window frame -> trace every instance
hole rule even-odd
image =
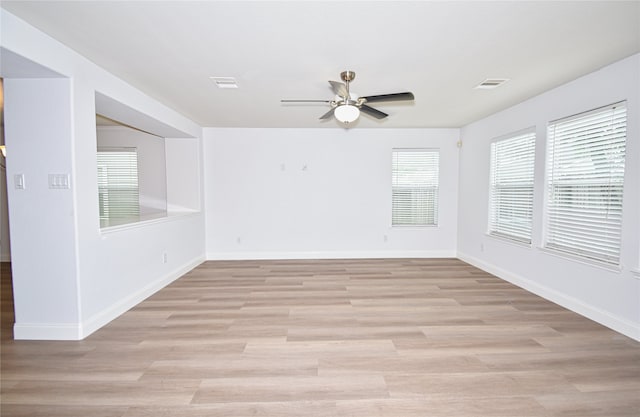
[[[628,117],[626,101],[622,101],[551,121],[547,125],[547,142],[545,172],[544,230],[542,248],[550,253],[580,261],[611,267],[619,267],[621,254],[623,217],[623,205]],[[600,194],[607,216],[593,217],[589,227],[585,221],[579,222],[580,217],[592,213],[585,210],[595,210],[586,204],[597,205],[590,200],[599,195],[593,189],[599,187],[609,190]],[[601,159],[605,159],[606,152],[616,148],[621,149],[621,153],[608,155],[621,159],[621,165],[604,165],[610,173],[617,170],[618,176],[600,177]],[[592,136],[598,125],[592,121],[601,114],[604,121],[609,113],[611,114],[611,133]],[[559,140],[556,130],[560,127],[565,128],[572,123],[582,135],[562,135]],[[581,183],[577,180],[570,181],[571,175],[580,175],[585,172],[601,181],[585,180]],[[583,168],[562,171],[557,167],[562,163],[566,165],[577,165],[581,160],[577,157],[582,157]],[[562,197],[557,196],[559,187],[571,187]],[[573,139],[573,148],[567,142],[559,146],[556,142],[568,138]],[[570,199],[576,202],[572,204],[562,204],[557,202]],[[613,245],[614,251],[608,252],[603,248],[608,245]],[[565,222],[566,228],[560,229],[556,224]],[[584,165],[587,161],[593,167],[590,171]],[[573,249],[567,242],[572,240],[575,241]],[[559,215],[554,213],[566,210],[567,214]],[[585,133],[584,129],[589,126],[593,129]],[[579,213],[575,210],[580,208],[582,203],[584,208]],[[618,142],[608,143],[607,137]],[[616,108],[621,115],[616,117]],[[596,159],[596,150],[601,152]],[[609,221],[618,217],[618,222]],[[614,123],[619,117],[623,121]],[[563,182],[557,178],[565,176]],[[572,215],[566,208],[574,210]],[[617,234],[617,240],[610,237]],[[611,201],[618,196],[619,201]],[[604,234],[603,230],[612,230]],[[606,127],[599,127],[604,132]],[[578,193],[581,186],[583,191]],[[573,149],[572,154],[568,149]]]
[[[419,228],[426,227],[437,227],[439,223],[439,200],[440,166],[440,148],[393,148],[391,158],[391,227],[396,228],[400,228],[415,227]],[[426,182],[420,187],[404,187],[397,185],[401,179],[396,175],[401,171],[396,168],[398,154],[424,153],[426,158],[425,163],[430,159],[435,159],[435,164],[426,167],[427,175],[435,176],[435,181]],[[414,205],[400,208],[401,211],[415,212],[421,209],[414,204],[422,204],[424,211],[404,222],[400,222],[401,218],[408,216],[396,211],[398,206],[404,201],[396,199],[397,191],[403,188],[412,190],[411,200]],[[418,216],[424,217],[425,221],[421,223]],[[419,196],[420,189],[424,192],[425,196]],[[421,198],[427,198],[426,202],[421,200]],[[432,196],[430,199],[428,193],[431,192]],[[409,180],[405,175],[405,182]]]
[[[535,126],[495,138],[491,141],[490,148],[490,162],[488,210],[487,229],[487,234],[492,237],[508,240],[510,242],[530,246],[532,245],[534,211],[535,189],[536,137],[537,138]],[[506,145],[509,142],[519,141],[531,141],[531,143],[519,143],[511,147],[506,147],[505,151],[510,152],[520,149],[529,153],[522,155],[517,155],[531,158],[530,166],[518,170],[517,174],[522,175],[527,174],[527,179],[530,179],[530,191],[527,197],[530,198],[528,216],[528,236],[522,236],[515,233],[508,233],[509,228],[515,231],[522,229],[521,227],[514,228],[504,223],[497,221],[497,216],[496,211],[503,206],[496,206],[496,201],[497,197],[495,193],[497,170],[498,144],[502,144]],[[512,178],[504,178],[502,183],[513,183]],[[514,174],[514,169],[505,170]],[[518,205],[515,209],[520,210],[523,208]]]

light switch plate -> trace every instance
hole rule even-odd
[[[15,189],[22,190],[24,190],[26,188],[25,183],[25,179],[24,174],[15,174],[14,177],[14,183]]]
[[[50,189],[70,189],[70,178],[69,174],[48,174],[48,184]]]

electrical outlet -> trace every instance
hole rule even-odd
[[[163,255],[162,260],[164,264],[166,264],[168,260],[168,257],[166,252],[164,252]]]
[[[484,245],[482,242],[480,245],[480,251],[483,252],[484,252]]]

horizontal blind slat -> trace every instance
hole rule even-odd
[[[617,263],[619,259],[621,236],[624,169],[626,138],[626,102],[610,106],[550,123],[548,129],[549,150],[548,155],[548,196],[545,247],[576,255],[611,263]]]
[[[396,226],[403,225],[417,226],[437,224],[438,207],[437,203],[439,175],[439,152],[434,150],[392,150],[392,225]]]
[[[135,217],[139,216],[139,195],[137,150],[133,148],[100,148],[97,153],[98,179],[99,208],[100,220],[105,221],[114,219]]]
[[[493,142],[491,146],[491,174],[489,222],[489,234],[524,242],[531,242],[532,205],[533,205],[535,132],[531,131],[522,134],[518,134]]]

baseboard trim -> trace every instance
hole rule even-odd
[[[121,300],[79,324],[19,323],[14,324],[14,339],[19,340],[82,340],[94,332],[166,286],[205,261],[205,257],[199,257],[172,271],[163,277],[151,283],[125,299]]]
[[[147,298],[168,285],[205,261],[205,257],[199,257],[185,264],[169,273],[163,277],[147,285],[135,293],[94,315],[83,322],[80,328],[80,333],[81,339],[83,339],[121,315]]]
[[[494,275],[511,283],[557,304],[616,331],[637,341],[640,341],[640,325],[585,303],[580,300],[542,285],[501,268],[470,255],[462,253],[458,253],[457,257],[463,261]]]
[[[311,251],[287,252],[207,252],[207,260],[275,260],[298,259],[368,259],[391,258],[455,258],[456,254],[455,250],[446,250],[442,251],[338,251]]]
[[[81,340],[81,329],[79,325],[75,324],[53,324],[31,323],[15,323],[13,328],[14,340]]]

